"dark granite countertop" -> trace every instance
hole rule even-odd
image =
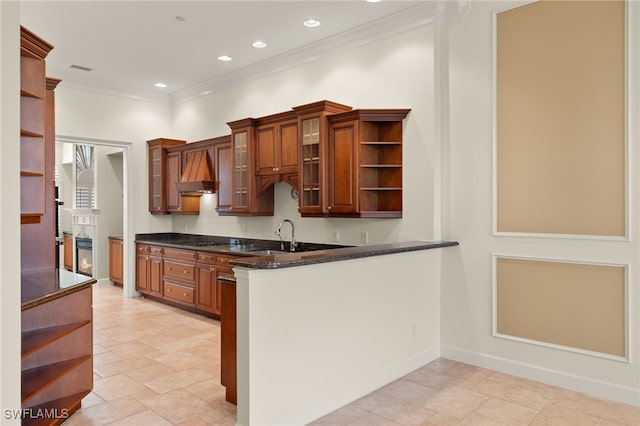
[[[21,278],[21,309],[24,310],[58,298],[70,293],[81,290],[95,283],[97,279],[65,270],[52,269],[23,272]]]
[[[244,258],[231,260],[230,264],[254,269],[276,269],[359,258],[454,246],[460,244],[455,241],[416,241],[354,247],[315,243],[299,243],[301,252],[289,252],[289,243],[285,241],[285,251],[280,251],[280,242],[272,240],[249,239],[191,234],[171,233],[154,233],[152,234],[137,234],[135,242],[201,251],[242,256]]]
[[[235,259],[229,262],[231,265],[240,266],[255,269],[277,269],[329,262],[384,255],[454,246],[460,245],[455,241],[439,241],[435,242],[425,241],[411,241],[406,242],[343,248],[293,253],[278,253],[266,256],[243,259]]]

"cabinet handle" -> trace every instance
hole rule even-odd
[[[188,274],[189,271],[187,270],[183,270],[183,274]]]

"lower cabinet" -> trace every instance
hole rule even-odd
[[[149,245],[136,243],[136,290],[145,295],[152,296],[157,300],[165,302],[216,317],[221,316],[222,292],[218,279],[221,274],[233,275],[233,271],[229,263],[234,256]]]
[[[140,244],[136,244],[136,290],[144,294],[162,297],[162,267],[163,261],[162,257],[163,247],[152,246]]]
[[[109,279],[116,285],[122,287],[123,285],[123,242],[121,238],[109,237]]]
[[[74,243],[73,234],[65,232],[63,234],[63,265],[65,269],[69,271],[73,271],[73,263]]]

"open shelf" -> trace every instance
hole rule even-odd
[[[61,378],[88,360],[91,360],[92,355],[86,355],[81,357],[54,363],[22,371],[22,404],[28,404],[28,401],[55,383]]]
[[[37,405],[30,407],[24,407],[31,410],[33,418],[25,417],[22,420],[22,426],[45,426],[58,425],[71,416],[71,414],[80,408],[82,399],[91,392],[90,391],[86,391],[77,394],[62,398],[42,404]],[[39,416],[45,409],[49,417]],[[51,418],[56,415],[58,417]]]
[[[22,356],[23,358],[57,340],[90,323],[90,320],[62,325],[22,332]]]

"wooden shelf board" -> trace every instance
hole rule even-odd
[[[402,191],[402,187],[363,187],[359,189],[362,191]]]
[[[21,136],[35,137],[40,138],[44,138],[44,135],[40,133],[33,132],[25,129],[21,129],[20,132]]]
[[[402,165],[390,164],[361,164],[360,167],[363,168],[402,168]]]
[[[20,95],[22,96],[34,98],[39,99],[44,99],[43,96],[40,95],[28,90],[21,88]]]
[[[57,326],[44,328],[28,331],[22,333],[22,356],[23,358],[30,354],[47,345],[69,334],[85,325],[90,323],[90,320]]]
[[[31,224],[40,223],[41,221],[41,217],[45,214],[43,213],[24,213],[22,214],[21,215],[21,224]]]
[[[35,368],[22,371],[22,390],[21,395],[23,404],[47,388],[59,379],[86,361],[91,359],[93,355],[88,355],[81,357],[63,361]]]
[[[59,425],[74,412],[81,407],[81,400],[91,392],[88,389],[87,391],[48,402],[34,406],[22,407],[25,409],[30,409],[32,414],[33,418],[22,418],[22,425],[34,426],[47,425]],[[53,413],[63,418],[37,418],[38,414],[43,414],[38,410],[48,410],[48,413]],[[66,410],[66,416],[64,418],[65,412],[62,410]]]
[[[31,177],[43,177],[44,175],[44,173],[40,172],[20,171],[20,175],[22,176]]]
[[[361,141],[360,144],[363,145],[402,145],[402,141]]]

